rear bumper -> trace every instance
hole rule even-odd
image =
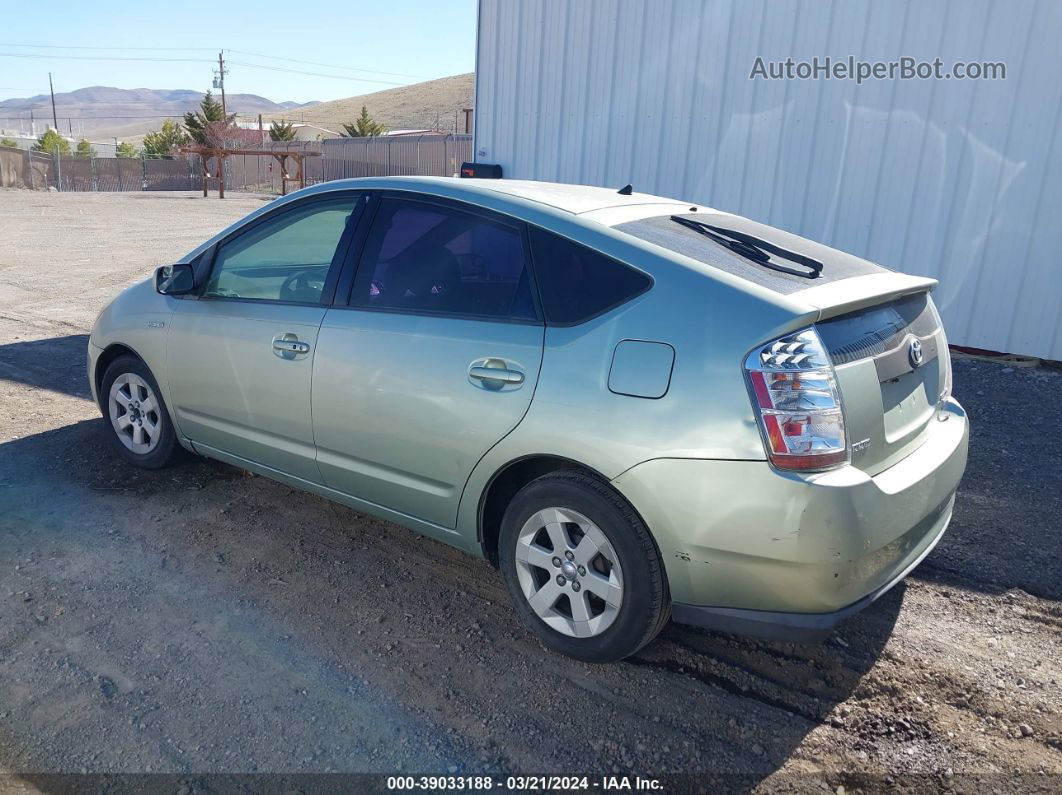
[[[820,634],[881,596],[929,553],[949,523],[956,489],[966,464],[969,431],[965,413],[957,402],[949,400],[929,430],[922,446],[901,461],[873,478],[852,465],[820,474],[802,475],[773,470],[766,461],[723,461],[662,458],[640,464],[613,480],[614,485],[628,498],[652,530],[664,558],[677,620],[737,632],[783,635],[790,630]]]
[[[672,607],[672,618],[676,622],[718,631],[788,642],[816,642],[825,639],[838,624],[866,608],[900,582],[928,556],[936,546],[950,521],[954,497],[946,504],[946,510],[937,522],[938,528],[930,537],[929,545],[892,579],[857,601],[841,609],[827,613],[797,613],[702,606],[674,603]]]

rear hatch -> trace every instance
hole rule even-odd
[[[677,220],[675,216],[656,216],[620,224],[615,228],[806,304],[820,312],[816,326],[834,364],[843,405],[847,438],[852,450],[852,463],[872,476],[902,459],[921,445],[947,381],[950,365],[945,337],[929,294],[936,281],[900,274],[876,264],[786,232],[733,215],[711,212],[695,212],[676,217],[706,225],[710,234]],[[764,244],[759,258],[741,255],[747,242]]]

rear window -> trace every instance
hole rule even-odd
[[[567,239],[534,227],[530,227],[530,241],[546,322],[555,325],[572,325],[583,322],[627,301],[648,289],[653,283],[648,276],[626,265]]]
[[[937,330],[937,322],[930,305],[930,298],[925,292],[916,294],[819,322],[816,327],[835,365],[876,356],[892,348],[909,333],[924,338]]]
[[[737,254],[702,234],[673,220],[671,216],[659,216],[618,224],[615,229],[724,271],[782,294],[788,294],[811,287],[852,277],[887,272],[882,266],[781,230],[740,217],[714,213],[697,212],[681,215],[685,219],[708,224],[753,236],[795,253],[810,257],[823,264],[823,269],[815,278],[778,272]],[[778,263],[790,267],[790,262],[783,260]]]

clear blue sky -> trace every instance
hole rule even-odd
[[[97,4],[60,0],[32,11],[5,14],[0,40],[0,99],[48,93],[48,71],[52,72],[56,93],[94,85],[134,88],[206,90],[211,87],[218,49],[225,48],[228,69],[226,92],[258,94],[277,102],[337,99],[474,70],[477,0],[340,0],[336,2],[208,2]],[[247,52],[330,65],[326,66],[264,58]],[[109,60],[105,58],[162,58],[195,60]],[[319,74],[297,74],[277,69],[297,70]],[[273,69],[255,68],[244,64],[260,64]]]

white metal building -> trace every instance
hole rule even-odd
[[[506,176],[621,187],[629,182],[639,189],[739,213],[908,272],[940,279],[936,294],[953,344],[1062,360],[1062,5],[1056,0],[1017,2],[910,0],[879,2],[800,0],[480,0],[476,82],[475,149],[478,160],[501,163]],[[765,62],[811,61],[815,59],[890,61],[906,55],[928,63],[939,57],[946,73],[958,62],[1005,63],[1006,79],[774,79],[750,78],[759,56]]]

